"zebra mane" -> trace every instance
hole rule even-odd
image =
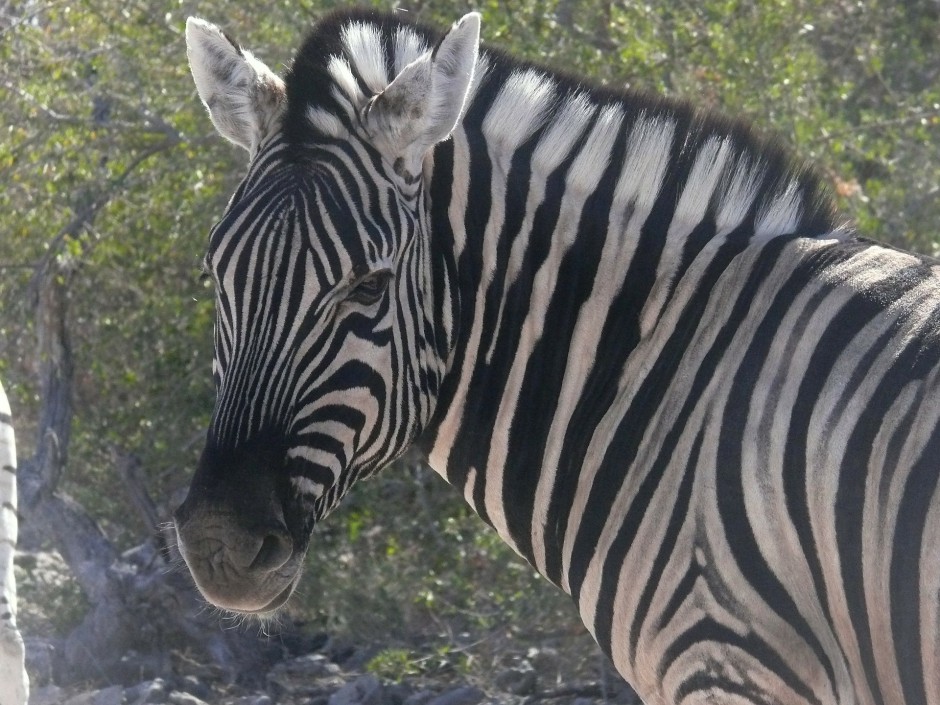
[[[479,120],[487,140],[513,150],[538,134],[573,140],[585,132],[582,157],[572,168],[568,181],[573,186],[596,184],[604,165],[618,161],[638,165],[620,176],[616,192],[639,208],[650,207],[663,183],[701,184],[684,190],[674,216],[681,219],[685,210],[695,223],[705,209],[713,208],[717,230],[732,229],[750,212],[754,215],[756,234],[773,235],[788,233],[817,236],[836,230],[833,201],[817,172],[804,162],[796,160],[778,139],[761,135],[744,121],[694,107],[691,103],[637,90],[620,90],[590,84],[587,80],[510,56],[503,51],[483,45],[464,121]],[[318,22],[302,44],[285,76],[288,100],[284,126],[286,139],[299,144],[316,141],[317,135],[340,139],[354,131],[359,110],[387,86],[402,68],[439,42],[443,33],[396,15],[365,9],[337,11]],[[615,141],[628,130],[631,138],[615,150]]]

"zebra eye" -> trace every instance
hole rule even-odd
[[[366,276],[356,283],[349,294],[349,300],[364,305],[370,305],[379,301],[384,294],[387,288],[392,275],[391,271],[387,270],[381,270],[373,273]]]

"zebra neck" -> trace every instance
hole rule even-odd
[[[463,490],[467,501],[527,558],[530,552],[525,539],[537,507],[531,493],[545,464],[570,464],[563,471],[575,476],[587,445],[565,456],[556,439],[571,434],[572,418],[582,425],[576,430],[589,438],[602,416],[582,408],[618,384],[623,369],[640,342],[653,332],[681,288],[681,299],[707,294],[717,279],[742,251],[780,237],[821,236],[833,228],[815,178],[791,166],[781,151],[726,120],[703,117],[685,107],[656,100],[611,96],[566,88],[557,78],[529,69],[506,72],[485,64],[464,119],[450,142],[436,148],[430,186],[433,236],[439,249],[448,250],[458,293],[456,342],[433,421],[423,441],[433,467]]]

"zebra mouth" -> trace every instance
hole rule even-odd
[[[272,616],[288,602],[300,580],[302,572],[301,567],[303,555],[291,562],[296,567],[285,566],[285,570],[268,576],[266,580],[257,581],[248,576],[239,576],[227,566],[217,571],[210,567],[207,571],[215,574],[215,579],[206,579],[207,573],[205,564],[191,566],[191,572],[195,580],[197,588],[205,600],[224,612],[235,615],[254,616],[263,618]],[[225,574],[227,579],[221,580],[217,578]]]
[[[247,529],[239,525],[239,516],[230,512],[192,511],[188,508],[177,515],[178,547],[199,591],[208,602],[224,611],[236,614],[263,616],[275,612],[288,601],[300,580],[305,552],[297,549],[294,541],[281,522],[270,523],[260,530],[255,526]]]
[[[244,615],[257,616],[261,617],[271,615],[287,603],[299,581],[299,571],[298,575],[288,583],[286,587],[266,605],[260,608],[248,610],[236,609],[228,610],[234,613]]]

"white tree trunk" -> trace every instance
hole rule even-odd
[[[0,705],[26,705],[28,697],[28,679],[25,669],[25,652],[24,643],[15,623],[16,603],[16,590],[13,562],[18,530],[16,475],[16,454],[10,407],[2,385],[0,385]]]

